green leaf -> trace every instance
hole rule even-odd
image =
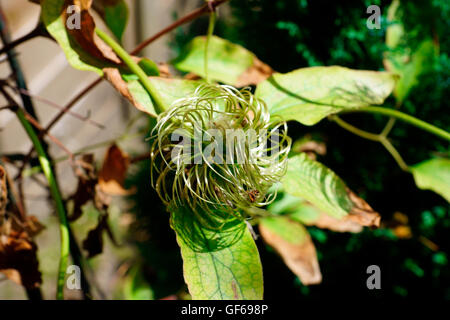
[[[129,11],[127,5],[124,0],[94,0],[93,7],[101,16],[105,22],[107,26],[116,37],[117,39],[122,40],[122,37],[127,25],[129,15]]]
[[[439,52],[438,47],[431,35],[424,37],[416,44],[411,42],[418,42],[416,38],[414,41],[409,41],[408,36],[404,29],[401,14],[399,14],[401,3],[397,0],[392,2],[388,10],[388,20],[390,23],[386,31],[386,45],[388,49],[385,54],[384,64],[387,70],[399,75],[400,77],[394,90],[394,95],[399,103],[402,103],[408,95],[413,87],[417,85],[420,76],[432,70]]]
[[[286,175],[282,179],[283,188],[285,192],[308,201],[320,210],[335,218],[339,219],[351,214],[357,214],[366,221],[361,225],[377,225],[379,222],[379,217],[364,200],[358,197],[348,189],[345,183],[331,170],[318,162],[311,160],[303,153],[290,158]]]
[[[185,280],[193,299],[262,299],[263,289],[262,269],[257,248],[251,235],[245,223],[227,212],[223,214],[221,218],[216,221],[217,217],[221,216],[222,212],[205,212],[200,209],[194,212],[188,206],[178,207],[168,206],[171,213],[171,227],[175,230],[182,255]],[[208,220],[209,224],[203,221]]]
[[[156,77],[150,77],[150,80],[158,91],[164,103],[169,106],[178,99],[183,98],[194,93],[197,87],[204,82],[200,81],[177,79],[171,79]],[[132,97],[135,101],[133,104],[140,110],[145,112],[152,116],[156,116],[155,108],[150,96],[140,82],[136,80],[132,80],[127,83],[127,87]]]
[[[433,191],[439,194],[443,197],[450,203],[450,159],[440,158],[435,158],[433,159],[427,160],[411,167],[411,171],[414,177],[417,186],[421,189],[428,189]]]
[[[174,102],[179,99],[184,98],[194,93],[198,86],[204,83],[204,81],[194,80],[176,79],[174,78],[170,79],[164,78],[150,77],[150,80],[155,87],[159,93],[165,104],[170,106]]]
[[[224,300],[236,300],[263,299],[263,285],[262,268],[257,248],[249,231],[246,228],[243,236],[231,246],[218,251],[206,252],[199,252],[195,251],[177,235],[177,240],[181,250],[183,262],[184,277],[193,299]]]
[[[337,66],[329,67],[313,67],[300,69],[284,74],[276,73],[257,86],[256,96],[265,101],[272,116],[279,116],[286,120],[295,120],[306,125],[314,125],[326,116],[337,113],[346,109],[355,109],[376,104],[382,104],[392,91],[397,77],[392,74],[385,72],[354,70]]]
[[[272,69],[257,59],[255,55],[241,46],[215,36],[212,36],[208,46],[208,75],[210,79],[239,87],[260,82],[265,79],[272,73]],[[182,51],[179,57],[172,61],[173,65],[179,70],[187,72],[192,72],[202,77],[205,77],[205,53],[206,37],[202,36],[193,39]]]

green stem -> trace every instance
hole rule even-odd
[[[331,120],[335,121],[338,125],[350,132],[363,138],[370,140],[379,142],[379,135],[369,132],[360,129],[348,123],[337,116],[333,116],[332,115]]]
[[[137,64],[129,54],[114,40],[101,30],[97,28],[96,33],[103,41],[109,45],[120,58],[139,79],[144,87],[150,95],[155,105],[155,108],[158,114],[169,108],[167,108],[157,90],[150,81],[148,77],[141,67]]]
[[[356,135],[369,140],[380,142],[391,155],[397,163],[401,169],[408,172],[409,168],[399,153],[392,144],[387,138],[387,137],[382,134],[375,134],[358,128],[354,126],[339,118],[339,117],[335,115],[330,117],[330,119],[336,122],[339,126]]]
[[[450,133],[426,122],[397,110],[381,107],[370,106],[368,107],[363,107],[355,109],[350,109],[341,111],[341,113],[358,112],[363,112],[386,115],[400,120],[422,129],[426,131],[442,138],[450,142]]]
[[[60,249],[61,253],[59,265],[57,288],[57,299],[64,299],[63,291],[65,282],[65,277],[70,249],[69,233],[65,210],[61,195],[54,176],[50,162],[38,137],[33,128],[26,118],[24,112],[19,108],[16,112],[18,118],[31,140],[36,150],[41,167],[48,182],[51,194],[55,202],[57,211],[59,218],[61,245]]]
[[[380,135],[380,142],[392,156],[399,166],[403,171],[410,172],[409,167],[405,162],[399,153],[396,149],[386,137]]]

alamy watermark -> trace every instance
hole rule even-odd
[[[366,285],[369,290],[380,289],[381,289],[381,270],[379,266],[377,265],[371,265],[367,267],[366,273],[371,275],[367,278],[366,283]]]
[[[67,15],[66,24],[67,29],[72,30],[77,29],[75,30],[80,30],[81,28],[81,8],[77,5],[69,5],[66,11]]]
[[[73,290],[81,290],[81,270],[79,266],[75,265],[69,265],[66,270],[66,274],[68,275],[66,282],[66,285],[68,289]]]
[[[380,20],[381,14],[381,10],[379,6],[377,5],[371,5],[367,8],[366,12],[367,14],[371,14],[367,20],[366,23],[367,28],[372,30],[373,29],[381,29],[381,24]]]

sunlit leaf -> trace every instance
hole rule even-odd
[[[446,200],[450,202],[450,159],[440,158],[435,158],[433,159],[427,160],[411,167],[412,172],[417,186],[422,189],[428,189],[433,191],[443,196]]]
[[[297,275],[303,284],[307,285],[320,283],[322,278],[315,248],[306,228],[299,223],[288,218],[289,217],[280,216],[261,219],[259,226],[260,232],[263,239],[278,252],[292,272]]]
[[[258,251],[253,239],[244,222],[230,215],[228,220],[214,228],[206,226],[199,221],[205,219],[204,214],[213,214],[212,212],[194,211],[186,206],[168,207],[171,214],[171,226],[175,230],[182,255],[183,263],[184,277],[193,299],[262,299],[262,270]]]
[[[169,106],[178,99],[183,98],[193,93],[198,86],[202,83],[202,81],[178,79],[170,79],[158,77],[150,77],[150,80],[158,91],[165,105]],[[148,93],[139,81],[133,80],[127,83],[128,97],[126,98],[134,100],[133,104],[140,110],[145,112],[153,116],[157,114],[153,103]]]
[[[226,300],[262,299],[263,295],[263,286],[262,269],[258,251],[250,232],[246,229],[242,237],[232,245],[226,248],[217,251],[205,252],[196,252],[185,242],[177,234],[177,240],[182,252],[184,277],[191,295],[193,299]]]
[[[266,79],[273,71],[269,66],[263,63],[252,53],[246,49],[221,38],[212,36],[208,48],[208,75],[210,79],[239,87],[245,86],[251,84],[256,84]],[[194,73],[205,78],[205,70],[204,57],[205,53],[206,37],[196,37],[184,48],[180,55],[173,61],[173,65],[178,69],[182,71]]]
[[[362,199],[356,196],[336,174],[331,170],[318,162],[311,160],[304,154],[299,154],[289,159],[288,170],[282,181],[284,192],[308,201],[320,210],[334,217],[339,219],[351,214],[356,216],[352,219],[357,219],[361,225],[369,226],[373,225],[378,226],[380,218],[378,214]]]
[[[257,86],[256,96],[264,100],[268,106],[272,116],[280,116],[286,120],[295,120],[306,125],[314,125],[326,116],[337,113],[346,109],[353,109],[382,103],[392,92],[397,76],[386,72],[354,70],[337,66],[329,67],[315,67],[299,69],[285,74],[276,73]]]

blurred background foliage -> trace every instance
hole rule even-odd
[[[367,296],[388,299],[394,297],[412,298],[422,296],[450,299],[449,237],[450,225],[449,207],[445,199],[430,191],[419,190],[415,185],[411,174],[403,172],[380,144],[362,139],[342,129],[332,122],[324,121],[313,127],[308,127],[295,123],[289,123],[289,134],[296,140],[308,134],[326,143],[328,153],[318,159],[337,173],[354,190],[365,198],[382,216],[382,228],[375,230],[366,229],[360,234],[338,233],[313,227],[308,228],[316,245],[323,277],[323,284],[306,287],[291,273],[280,259],[258,239],[264,271],[265,295],[266,299],[295,298],[309,299],[330,298],[344,295],[350,299]],[[231,0],[231,10],[220,16],[215,32],[219,36],[244,46],[277,71],[286,72],[303,67],[323,65],[341,65],[356,69],[383,70],[383,57],[390,49],[385,45],[386,30],[391,23],[387,20],[389,2],[356,0],[333,2],[321,0],[310,1],[304,0]],[[449,56],[450,2],[443,0],[402,1],[398,14],[405,32],[401,39],[404,47],[413,52],[425,39],[432,39],[439,53],[432,66],[420,75],[416,86],[412,88],[401,107],[404,111],[449,131],[450,116],[446,102],[450,100],[450,61]],[[151,293],[143,292],[155,298],[162,298],[184,290],[180,252],[168,223],[169,217],[149,183],[149,162],[143,162],[130,180],[129,184],[139,184],[138,193],[133,196],[135,220],[129,239],[136,243],[142,258],[142,276],[151,288]],[[449,154],[448,144],[408,125],[397,123],[390,136],[395,146],[409,165],[428,159],[437,154]],[[207,28],[207,18],[197,19],[188,29],[179,29],[171,45],[176,55],[195,35],[204,34]],[[373,133],[381,131],[388,120],[384,117],[360,114],[344,116],[347,121]],[[367,278],[366,269],[371,264],[380,265],[382,290],[368,290],[365,282]],[[373,4],[379,5],[382,13],[381,29],[368,29],[366,8]],[[397,102],[392,98],[387,104],[393,106]]]

